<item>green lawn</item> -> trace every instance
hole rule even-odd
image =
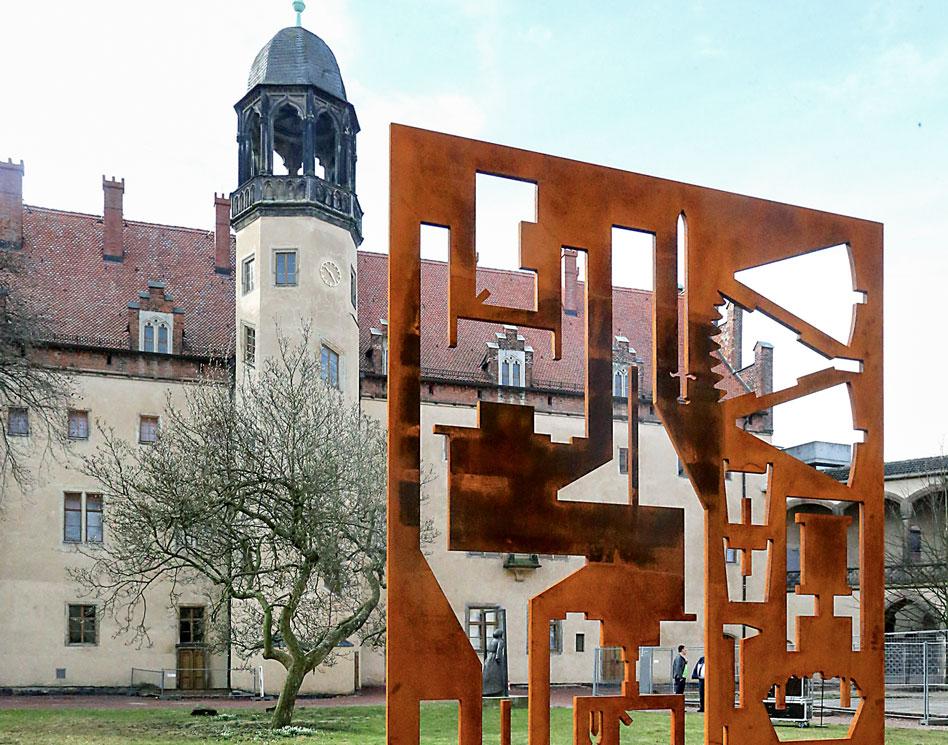
[[[219,718],[191,717],[187,709],[83,709],[77,708],[0,710],[0,745],[114,745],[132,743],[139,745],[179,745],[183,743],[305,743],[313,745],[372,745],[384,743],[384,711],[381,707],[298,708],[294,731],[275,733],[268,729],[266,715],[243,710],[226,710]],[[449,704],[432,704],[423,706],[422,723],[424,745],[456,745],[456,706]],[[623,737],[623,743],[630,745],[656,745],[668,742],[668,716],[658,713],[640,713]],[[887,732],[887,745],[925,745],[948,742],[946,732],[896,728]],[[554,708],[552,715],[552,738],[554,745],[571,745],[571,710]],[[791,727],[779,727],[781,739],[840,736],[845,733],[841,727],[802,730]],[[485,743],[498,744],[498,721],[496,705],[485,710]],[[686,725],[686,742],[690,745],[702,744],[702,717],[689,713]],[[512,713],[513,743],[525,745],[526,710],[516,708]]]

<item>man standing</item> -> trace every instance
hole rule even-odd
[[[705,659],[703,655],[697,661],[692,674],[692,679],[696,680],[698,685],[699,705],[698,712],[703,712],[705,708]]]
[[[678,645],[678,654],[673,662],[672,672],[672,676],[674,684],[674,693],[677,695],[684,695],[687,672],[687,662],[686,649],[684,645]]]

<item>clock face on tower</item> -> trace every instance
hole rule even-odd
[[[327,286],[332,287],[338,286],[341,280],[341,272],[338,266],[331,260],[326,260],[321,264],[320,271],[320,276],[322,280]]]

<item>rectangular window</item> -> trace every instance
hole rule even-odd
[[[563,625],[561,620],[551,620],[549,623],[550,649],[550,654],[561,654],[563,651]]]
[[[28,409],[24,407],[9,407],[7,410],[7,434],[10,436],[28,436],[30,432],[29,429],[29,422]]]
[[[246,294],[254,290],[255,286],[255,279],[254,275],[255,267],[255,256],[250,256],[242,262],[241,281],[242,293]]]
[[[357,308],[357,275],[354,267],[350,267],[350,298],[353,308]]]
[[[279,251],[275,252],[274,260],[275,272],[275,284],[278,286],[293,286],[297,284],[297,253],[294,249],[287,251]]]
[[[103,540],[103,506],[102,495],[98,494],[86,494],[85,501],[85,527],[86,541],[92,543],[101,543]]]
[[[155,416],[143,415],[140,416],[139,441],[141,443],[151,444],[156,442],[158,438],[159,424],[159,417]]]
[[[96,607],[92,605],[69,604],[68,609],[68,644],[95,644],[97,640],[96,615]]]
[[[734,564],[738,562],[738,550],[733,548],[725,548],[725,557],[726,563],[730,564]]]
[[[467,624],[468,636],[476,652],[486,657],[488,641],[493,637],[493,633],[500,627],[500,609],[496,606],[473,606],[467,608]]]
[[[244,361],[247,366],[251,367],[255,366],[256,357],[255,328],[248,326],[244,326]]]
[[[69,542],[78,543],[82,541],[82,493],[68,492],[64,494],[64,541]]]
[[[179,610],[179,643],[184,644],[203,644],[205,639],[204,626],[204,607],[181,607]]]
[[[322,345],[321,350],[321,378],[332,387],[339,388],[339,354],[326,345]]]
[[[68,439],[79,440],[89,439],[89,420],[87,411],[79,410],[68,410]]]
[[[585,651],[585,633],[575,633],[575,651],[581,653]]]
[[[618,469],[620,474],[628,474],[628,448],[619,447],[618,452]]]

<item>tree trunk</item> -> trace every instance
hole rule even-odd
[[[271,720],[271,727],[276,728],[284,727],[291,724],[297,696],[302,683],[308,669],[302,660],[294,659],[291,665],[287,670],[287,675]]]

